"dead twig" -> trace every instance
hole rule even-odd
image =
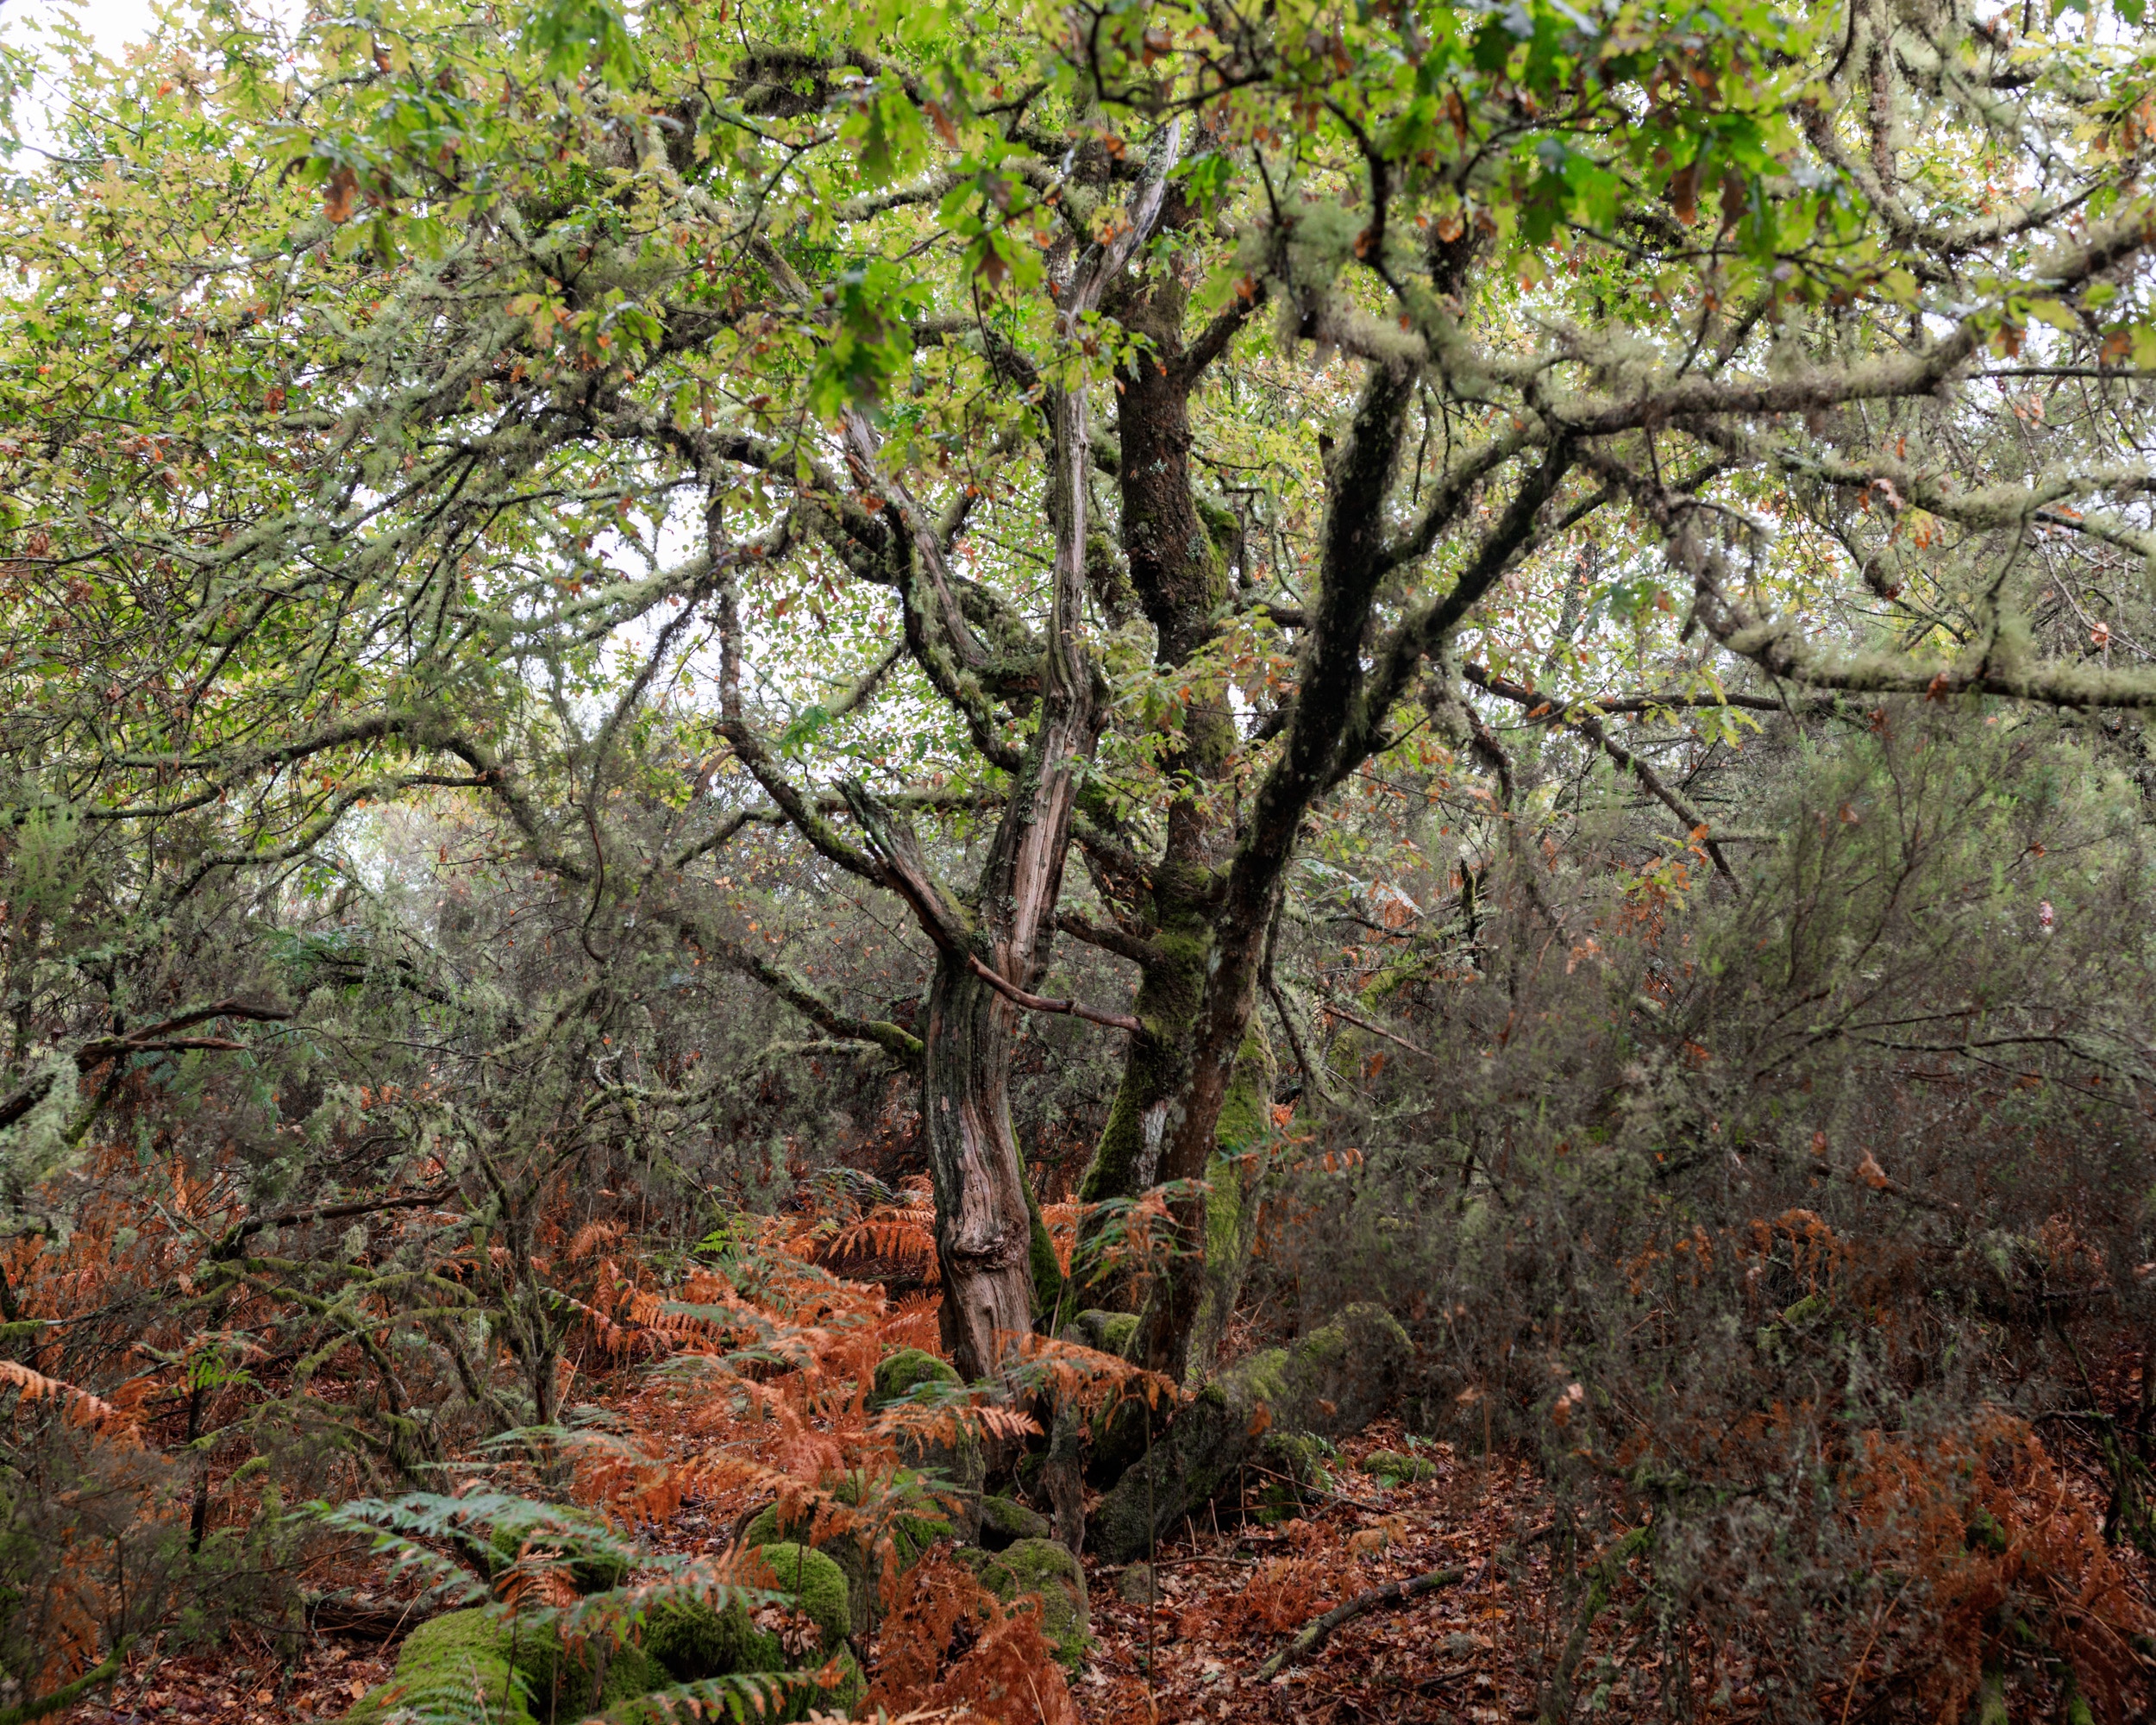
[[[1404,1603],[1427,1592],[1457,1584],[1465,1574],[1460,1569],[1440,1569],[1369,1590],[1338,1606],[1308,1624],[1283,1648],[1257,1670],[1255,1681],[1268,1682],[1291,1663],[1300,1662],[1316,1652],[1344,1623],[1378,1607]]]

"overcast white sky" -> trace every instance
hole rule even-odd
[[[83,0],[69,8],[107,53],[115,53],[128,41],[140,40],[150,34],[154,23],[149,0]],[[0,0],[0,22],[20,17],[50,17],[64,9],[51,0]]]

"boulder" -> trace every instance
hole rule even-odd
[[[782,1518],[776,1502],[763,1509],[750,1521],[742,1535],[745,1546],[761,1546],[780,1540],[807,1541],[837,1564],[848,1580],[852,1622],[866,1629],[882,1615],[881,1581],[885,1559],[859,1528],[831,1533],[819,1540],[809,1540],[814,1516],[805,1509],[793,1518]],[[889,1488],[899,1501],[887,1524],[899,1572],[911,1569],[934,1541],[956,1533],[944,1501],[946,1491],[912,1470],[900,1470]],[[863,1482],[855,1475],[841,1481],[831,1494],[842,1502],[858,1504]]]
[[[1122,1357],[1127,1357],[1140,1320],[1136,1314],[1089,1308],[1080,1313],[1065,1329],[1065,1338],[1096,1350]]]
[[[676,1596],[658,1601],[645,1615],[642,1644],[645,1652],[657,1661],[672,1682],[692,1682],[756,1668],[767,1650],[745,1605],[736,1600],[721,1608],[697,1596]]]
[[[1359,1465],[1362,1471],[1389,1489],[1403,1484],[1420,1484],[1437,1477],[1438,1471],[1435,1464],[1427,1458],[1395,1451],[1382,1449],[1369,1452]]]
[[[780,1542],[755,1552],[773,1576],[772,1586],[815,1626],[815,1646],[793,1650],[738,1596],[718,1607],[691,1594],[663,1597],[646,1612],[640,1641],[567,1647],[555,1625],[479,1607],[449,1613],[424,1622],[404,1640],[392,1680],[365,1696],[347,1717],[363,1725],[382,1725],[392,1717],[464,1718],[482,1710],[490,1725],[536,1725],[605,1710],[619,1720],[676,1718],[658,1702],[639,1708],[638,1699],[672,1684],[733,1675],[792,1672],[837,1662],[840,1680],[836,1689],[794,1685],[769,1716],[775,1720],[805,1719],[812,1710],[844,1710],[866,1687],[847,1640],[851,1627],[847,1578],[830,1557],[798,1545]]]
[[[1106,1561],[1119,1564],[1147,1555],[1156,1540],[1236,1481],[1238,1468],[1252,1458],[1269,1431],[1337,1437],[1361,1429],[1392,1400],[1412,1356],[1412,1346],[1401,1326],[1379,1307],[1365,1304],[1347,1307],[1329,1322],[1287,1347],[1269,1350],[1238,1363],[1207,1383],[1123,1474],[1091,1520],[1094,1544]]]
[[[982,1498],[977,1543],[992,1551],[1001,1551],[1019,1540],[1052,1538],[1053,1529],[1047,1517],[1007,1496],[992,1496]]]
[[[962,1543],[971,1543],[977,1535],[987,1470],[985,1452],[977,1430],[962,1425],[948,1440],[904,1433],[898,1441],[899,1458],[903,1465],[927,1477],[947,1501],[952,1534]],[[956,1370],[939,1357],[918,1349],[902,1349],[886,1358],[877,1367],[868,1406],[877,1411],[899,1402],[916,1402],[932,1408],[954,1396],[963,1386]]]
[[[476,1700],[483,1703],[488,1716],[505,1725],[536,1725],[515,1679],[518,1671],[508,1622],[479,1607],[447,1613],[422,1624],[405,1639],[392,1679],[365,1695],[345,1716],[355,1725],[374,1725],[395,1710],[410,1709],[418,1716],[429,1716],[448,1706],[468,1711]],[[529,1684],[532,1673],[527,1666],[522,1672]]]
[[[490,1538],[486,1552],[495,1578],[502,1578],[521,1558],[534,1558],[565,1563],[569,1578],[581,1594],[601,1592],[620,1586],[631,1567],[624,1540],[600,1519],[566,1510],[550,1509],[544,1521],[522,1526],[496,1525]]]
[[[1262,1471],[1256,1492],[1258,1521],[1264,1525],[1274,1525],[1308,1513],[1316,1502],[1338,1488],[1332,1465],[1339,1460],[1337,1449],[1328,1440],[1308,1432],[1268,1430],[1257,1443],[1250,1465]]]
[[[590,1711],[595,1691],[602,1709],[646,1693],[667,1680],[665,1671],[638,1646],[607,1647],[603,1674],[592,1647],[567,1653],[554,1625],[498,1614],[480,1607],[443,1614],[419,1626],[404,1640],[392,1678],[363,1697],[346,1718],[368,1725],[408,1709],[417,1717],[464,1716],[483,1704],[486,1717],[503,1725],[536,1725],[534,1705],[542,1717],[580,1717]]]
[[[970,1552],[961,1553],[987,1588],[1006,1607],[1029,1593],[1040,1595],[1043,1630],[1062,1663],[1075,1672],[1091,1643],[1089,1605],[1086,1580],[1077,1560],[1065,1546],[1050,1538],[1020,1539],[1000,1552]]]
[[[787,1541],[759,1546],[752,1553],[770,1571],[772,1590],[780,1592],[815,1625],[818,1642],[813,1649],[789,1651],[776,1632],[758,1623],[758,1614],[738,1597],[718,1607],[697,1596],[678,1596],[661,1601],[646,1614],[642,1647],[661,1669],[666,1683],[690,1683],[724,1676],[801,1671],[837,1660],[840,1678],[836,1689],[793,1686],[767,1716],[775,1722],[804,1719],[812,1711],[844,1711],[866,1689],[859,1666],[846,1642],[852,1623],[847,1578],[835,1562],[823,1552]],[[617,1716],[642,1725],[683,1717],[679,1709],[668,1713],[655,1701],[648,1709],[632,1709]]]
[[[962,1380],[955,1368],[938,1356],[919,1349],[904,1348],[885,1358],[876,1367],[869,1404],[873,1409],[910,1397],[918,1387],[927,1383],[952,1391],[962,1388]]]
[[[848,1581],[838,1565],[825,1553],[793,1542],[776,1542],[756,1546],[750,1554],[773,1573],[776,1588],[790,1596],[798,1609],[818,1627],[827,1655],[844,1644],[852,1629]]]

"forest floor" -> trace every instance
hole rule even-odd
[[[1146,1605],[1143,1576],[1087,1559],[1095,1647],[1070,1687],[1083,1718],[1106,1725],[1219,1719],[1336,1725],[1367,1721],[1492,1725],[1535,1714],[1532,1673],[1553,1624],[1546,1546],[1530,1537],[1547,1522],[1547,1504],[1531,1470],[1514,1460],[1461,1457],[1445,1446],[1423,1446],[1437,1476],[1388,1490],[1354,1465],[1372,1450],[1405,1447],[1398,1428],[1381,1423],[1344,1446],[1332,1496],[1305,1493],[1306,1513],[1285,1522],[1238,1524],[1227,1504],[1156,1552],[1155,1603]],[[293,1665],[282,1667],[267,1643],[172,1659],[139,1653],[106,1696],[62,1716],[67,1725],[147,1725],[154,1720],[247,1725],[334,1719],[389,1673],[395,1646],[327,1632],[315,1636]],[[1459,1583],[1348,1622],[1311,1660],[1263,1682],[1257,1669],[1311,1619],[1360,1592],[1440,1567],[1462,1571]],[[717,1548],[735,1524],[736,1505],[696,1502],[655,1532],[657,1546],[680,1553]],[[1256,1512],[1267,1482],[1254,1478],[1249,1499]]]
[[[1086,1557],[1094,1644],[1069,1691],[1087,1725],[1162,1725],[1162,1722],[1250,1721],[1255,1725],[1504,1725],[1537,1716],[1539,1684],[1572,1629],[1576,1606],[1552,1581],[1551,1500],[1532,1466],[1520,1459],[1411,1440],[1395,1422],[1381,1421],[1341,1445],[1325,1491],[1249,1472],[1240,1502],[1225,1496],[1154,1553],[1150,1600],[1143,1572]],[[94,1700],[55,1716],[66,1725],[149,1725],[149,1721],[255,1725],[335,1719],[390,1674],[397,1643],[373,1634],[317,1632],[287,1664],[268,1638],[238,1635],[219,1652],[162,1658],[154,1647],[133,1654],[122,1676]],[[1657,1639],[1630,1619],[1639,1596],[1627,1585],[1595,1622],[1576,1683],[1577,1705],[1606,1718],[1654,1718],[1665,1713]],[[1701,1641],[1689,1650],[1690,1716],[1739,1725],[1767,1711],[1748,1667]],[[742,1493],[690,1499],[644,1534],[654,1548],[675,1557],[722,1552],[753,1497]],[[1355,1615],[1304,1660],[1269,1676],[1260,1670],[1313,1619],[1373,1590],[1441,1569],[1457,1579]],[[646,1397],[642,1428],[661,1437],[671,1465],[724,1441],[687,1421],[653,1421]],[[1377,1451],[1409,1452],[1429,1465],[1426,1479],[1389,1485],[1362,1466]],[[312,1587],[364,1587],[395,1610],[396,1590],[353,1565],[349,1572],[307,1578]],[[2085,1477],[2069,1488],[2100,1509]],[[623,1410],[640,1401],[624,1382]]]
[[[1387,1489],[1357,1466],[1371,1452],[1406,1447],[1398,1427],[1382,1422],[1343,1446],[1336,1492],[1320,1499],[1307,1492],[1304,1515],[1269,1527],[1257,1520],[1266,1482],[1254,1481],[1241,1524],[1227,1503],[1156,1552],[1151,1605],[1141,1575],[1087,1558],[1094,1645],[1069,1689],[1087,1725],[1151,1725],[1221,1720],[1265,1725],[1506,1725],[1537,1716],[1537,1681],[1570,1625],[1550,1579],[1548,1497],[1531,1467],[1515,1459],[1459,1454],[1448,1445],[1421,1446],[1436,1477]],[[58,1716],[61,1725],[273,1725],[335,1719],[391,1672],[396,1644],[331,1632],[314,1634],[296,1662],[283,1667],[267,1640],[170,1659],[140,1653],[105,1696]],[[1658,1659],[1645,1637],[1626,1647],[1622,1609],[1603,1614],[1582,1674],[1581,1699],[1615,1718],[1660,1716]],[[1313,1618],[1359,1594],[1438,1569],[1459,1571],[1458,1582],[1353,1617],[1309,1659],[1266,1679],[1259,1669]],[[654,1531],[654,1545],[680,1554],[719,1549],[731,1533],[740,1506],[705,1501]],[[1702,1717],[1733,1722],[1762,1716],[1764,1704],[1741,1670],[1722,1670],[1711,1692],[1695,1690]]]

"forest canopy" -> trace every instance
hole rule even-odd
[[[8,1725],[142,1683],[160,1649],[248,1648],[285,1685],[337,1635],[393,1650],[358,1720],[796,1716],[1156,1718],[1178,1676],[1147,1615],[1222,1653],[1242,1714],[1288,1720],[1337,1678],[1356,1718],[1619,1716],[2130,1720],[2156,1703],[2156,47],[2140,2],[1206,5],[371,1],[341,9],[183,1],[122,52],[56,15],[0,36],[0,1700]],[[1464,1588],[1512,1628],[1346,1676],[1339,1646]],[[1160,1604],[1154,1568],[1241,1564],[1245,1584]],[[1504,1539],[1459,1564],[1470,1509]]]

